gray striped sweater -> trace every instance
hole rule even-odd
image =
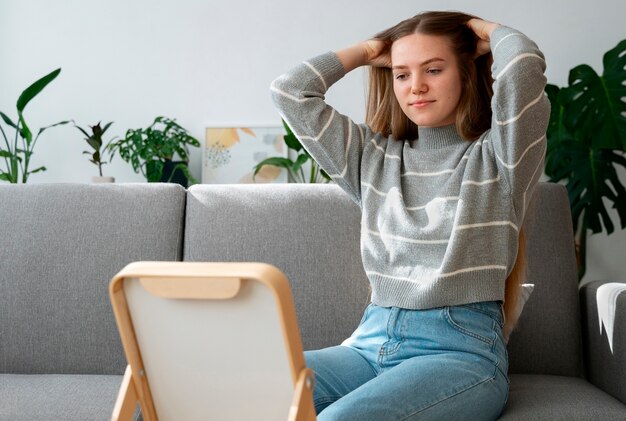
[[[304,146],[320,165],[361,208],[361,251],[363,264],[372,288],[372,302],[378,306],[421,309],[483,301],[504,300],[505,279],[512,269],[516,257],[519,231],[527,205],[542,171],[550,106],[543,90],[546,82],[544,57],[535,44],[520,32],[500,25],[492,34],[494,93],[492,101],[493,118],[491,128],[473,142],[463,140],[452,126],[419,129],[419,139],[399,140],[373,132],[367,125],[357,124],[325,103],[324,94],[329,87],[345,75],[345,70],[335,54],[330,52],[303,63],[276,79],[271,86],[274,102],[280,113]]]

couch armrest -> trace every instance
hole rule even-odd
[[[584,355],[586,375],[590,382],[626,404],[626,281],[595,281],[584,285],[580,288]],[[598,303],[600,303],[600,313],[598,309]]]

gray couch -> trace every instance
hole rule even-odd
[[[138,260],[257,261],[271,263],[284,271],[291,281],[305,350],[335,345],[352,332],[368,302],[368,288],[359,253],[359,209],[334,185],[281,185],[193,186],[187,191],[178,185],[152,184],[77,185],[57,184],[51,185],[0,186],[0,406],[0,420],[108,420],[126,364],[109,303],[107,288],[110,278],[127,263]],[[595,293],[601,283],[592,283],[578,291],[575,269],[572,230],[565,190],[560,185],[540,184],[527,218],[529,278],[536,286],[509,344],[511,381],[510,396],[501,420],[626,420],[626,293],[619,296],[612,353],[605,332],[599,329]]]

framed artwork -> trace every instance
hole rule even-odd
[[[285,170],[272,166],[264,166],[253,181],[254,167],[263,160],[270,157],[287,157],[287,148],[282,138],[285,134],[283,126],[236,126],[212,126],[206,128],[205,139],[202,150],[203,155],[202,172],[202,183],[213,184],[252,183],[274,183],[287,182],[287,175]]]

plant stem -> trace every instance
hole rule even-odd
[[[312,159],[311,162],[310,179],[309,183],[315,183],[315,168],[316,166],[314,161]]]
[[[22,176],[22,183],[26,183],[29,175],[28,170],[31,152],[34,150],[34,147],[38,139],[39,135],[39,133],[34,139],[31,145],[26,143],[24,138],[22,138],[24,146],[25,154],[24,164]]]
[[[7,148],[7,152],[10,152],[11,151],[9,142],[5,132],[4,131],[1,125],[0,128],[1,133],[2,131],[3,138]],[[7,172],[10,168],[10,166],[8,158],[5,157],[4,159],[7,170]]]
[[[19,129],[21,123],[18,121],[14,143],[13,152],[14,150],[14,155],[11,161],[11,178],[12,178],[11,182],[17,184],[18,180],[18,163],[21,167],[21,164],[17,158],[17,150],[19,135],[20,130]]]

